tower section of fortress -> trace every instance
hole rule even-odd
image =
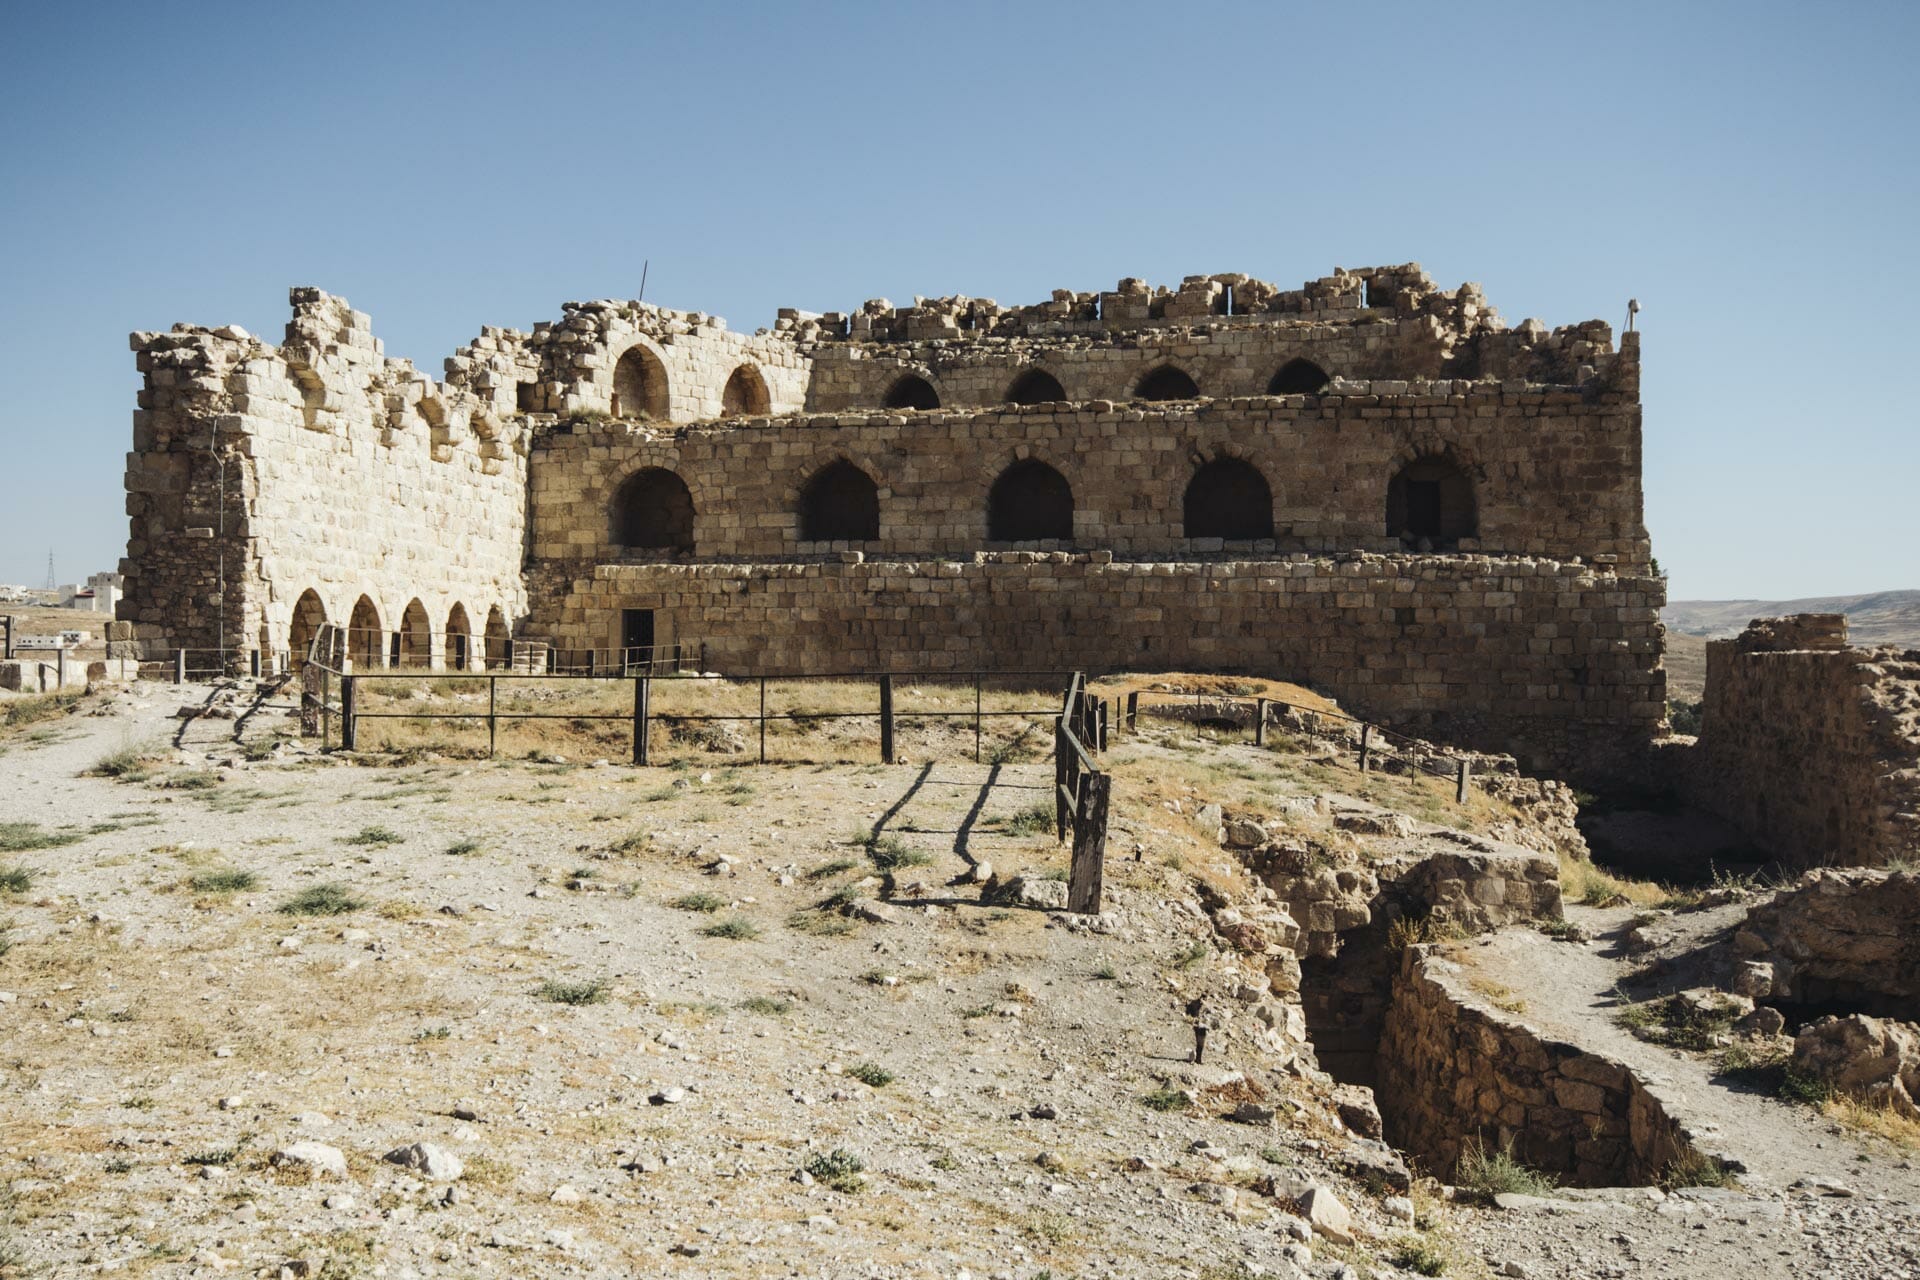
[[[361,661],[472,667],[504,659],[508,634],[618,661],[644,645],[702,644],[709,669],[749,674],[845,670],[1173,669],[1255,673],[1313,684],[1365,715],[1575,772],[1634,757],[1664,723],[1661,603],[1642,518],[1638,336],[1595,323],[1505,326],[1472,284],[1444,292],[1411,266],[1342,271],[1289,292],[1239,274],[1190,277],[1175,291],[1136,282],[1014,309],[967,297],[866,304],[851,314],[782,311],[774,330],[736,336],[716,318],[631,302],[574,303],[530,333],[488,328],[433,380],[382,354],[364,316],[318,290],[294,290],[294,318],[278,348],[231,328],[133,335],[145,381],[128,468],[130,536],[120,642],[151,657],[174,647],[298,649],[321,620],[353,626]]]

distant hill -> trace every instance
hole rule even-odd
[[[1920,648],[1920,590],[1901,590],[1858,595],[1783,600],[1671,601],[1661,615],[1670,631],[1710,639],[1736,636],[1753,618],[1798,613],[1841,613],[1848,616],[1850,641],[1858,645],[1891,645]]]

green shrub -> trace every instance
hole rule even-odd
[[[445,851],[446,855],[461,856],[473,853],[479,850],[481,846],[479,841],[470,838],[458,841],[448,847]]]
[[[0,868],[0,892],[18,894],[27,892],[31,887],[35,873],[28,867],[21,865],[15,865],[10,867]]]
[[[606,1001],[609,994],[609,983],[604,979],[595,979],[584,981],[562,981],[549,979],[542,982],[535,993],[538,998],[549,1002],[575,1006],[593,1005]]]
[[[782,998],[767,996],[754,996],[741,1001],[738,1007],[745,1011],[770,1016],[781,1016],[790,1012],[794,1007],[792,1002]]]
[[[1488,1148],[1480,1138],[1474,1137],[1466,1143],[1457,1162],[1454,1177],[1458,1185],[1486,1199],[1500,1194],[1549,1195],[1557,1188],[1557,1179],[1526,1166],[1513,1155],[1511,1139],[1496,1150]]]
[[[892,1072],[880,1065],[870,1062],[861,1062],[848,1069],[845,1074],[875,1088],[884,1087],[892,1083],[896,1078]]]
[[[866,1184],[863,1175],[865,1168],[864,1162],[856,1153],[844,1148],[837,1148],[829,1153],[817,1153],[809,1158],[804,1167],[806,1172],[818,1182],[844,1194],[858,1193]]]
[[[681,896],[671,901],[668,905],[681,910],[706,914],[717,913],[727,905],[727,900],[709,892],[696,892]]]
[[[349,845],[365,847],[382,847],[403,842],[403,836],[385,827],[376,825],[362,828],[357,834],[342,838],[342,842]]]
[[[27,822],[0,822],[0,852],[24,852],[66,846],[77,842],[83,837],[77,832],[51,832],[42,830],[38,823]]]
[[[202,871],[189,878],[189,886],[196,892],[211,894],[227,894],[249,891],[257,887],[259,878],[251,871],[235,869]]]
[[[749,919],[737,916],[705,927],[699,931],[703,936],[731,940],[750,940],[760,936],[760,929]]]
[[[1151,1110],[1164,1113],[1186,1111],[1192,1106],[1192,1099],[1183,1091],[1170,1086],[1164,1086],[1143,1096],[1142,1103]]]
[[[338,916],[362,909],[368,905],[366,901],[354,895],[344,885],[329,882],[313,886],[300,892],[281,904],[277,909],[281,914],[306,916]]]
[[[1021,836],[1053,835],[1057,828],[1057,818],[1054,805],[1046,802],[1035,802],[1021,809],[1006,819],[1004,826],[1009,834]]]
[[[925,865],[933,861],[930,854],[910,849],[894,836],[871,838],[866,845],[869,859],[878,870],[888,872],[911,866]]]

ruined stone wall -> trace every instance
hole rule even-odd
[[[1054,291],[1049,302],[1005,309],[991,300],[962,297],[919,299],[908,308],[873,299],[850,314],[782,311],[775,332],[791,335],[816,362],[808,405],[826,411],[875,406],[904,373],[930,382],[942,406],[984,406],[1006,401],[1014,377],[1033,368],[1057,378],[1068,400],[1131,399],[1142,375],[1167,364],[1194,378],[1200,395],[1218,398],[1267,394],[1274,375],[1294,359],[1309,360],[1334,380],[1503,379],[1576,385],[1617,375],[1610,327],[1598,320],[1551,331],[1534,320],[1509,330],[1473,283],[1442,292],[1415,262],[1399,266],[1343,270],[1290,291],[1236,272],[1187,277],[1176,290],[1126,278],[1111,292]]]
[[[1847,648],[1845,620],[1842,615],[1800,615],[1790,619],[1758,619],[1740,638],[1709,643],[1701,736],[1688,772],[1694,801],[1728,819],[1790,866],[1873,865],[1920,857],[1920,651]]]
[[[276,348],[238,329],[178,326],[170,333],[132,335],[145,384],[126,470],[130,529],[116,656],[160,657],[174,647],[211,649],[223,636],[231,650],[287,648],[296,599],[312,589],[330,621],[344,624],[363,595],[376,608],[381,629],[394,631],[410,601],[419,599],[434,632],[443,633],[458,604],[475,634],[496,610],[505,624],[524,612],[525,440],[488,400],[420,375],[408,362],[386,359],[365,315],[316,290],[299,289],[284,343]],[[215,591],[224,553],[226,591]]]
[[[621,609],[654,609],[659,642],[705,642],[711,669],[748,672],[863,668],[944,669],[1239,670],[1281,674],[1323,690],[1359,714],[1518,754],[1529,767],[1582,768],[1649,739],[1664,715],[1658,580],[1552,561],[1471,556],[1370,556],[1224,563],[1122,562],[1098,552],[986,554],[963,562],[599,565],[571,578],[552,565],[533,576],[535,623],[565,648],[616,646]]]
[[[1467,1142],[1477,1138],[1491,1152],[1511,1142],[1514,1156],[1524,1164],[1582,1186],[1650,1184],[1694,1146],[1694,1139],[1670,1113],[1668,1104],[1622,1063],[1546,1037],[1471,993],[1466,973],[1432,947],[1410,947],[1403,959],[1379,1052],[1380,1079],[1376,1093],[1390,1142],[1421,1155],[1429,1169],[1449,1175]]]
[[[609,512],[623,481],[645,467],[667,468],[687,482],[694,504],[693,553],[698,559],[788,559],[851,550],[894,557],[967,556],[988,547],[988,492],[1002,470],[1019,458],[1037,458],[1058,470],[1072,487],[1074,540],[1068,546],[1107,549],[1122,557],[1401,549],[1401,539],[1387,537],[1388,486],[1399,467],[1422,454],[1451,452],[1471,478],[1478,535],[1460,540],[1460,550],[1646,566],[1650,547],[1641,521],[1639,409],[1632,395],[1537,387],[1505,390],[1499,384],[1439,382],[1353,388],[1351,393],[1227,400],[1185,405],[1093,403],[914,413],[861,412],[677,428],[627,424],[556,426],[537,437],[532,469],[535,558],[604,561],[646,559],[614,545]],[[1202,462],[1224,456],[1251,462],[1272,490],[1273,538],[1232,544],[1184,536],[1185,489]],[[878,540],[834,545],[800,540],[800,491],[817,470],[839,458],[853,462],[880,488]]]

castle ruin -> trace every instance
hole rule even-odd
[[[293,316],[278,347],[232,326],[131,335],[143,385],[127,467],[129,537],[118,656],[157,658],[178,648],[299,653],[324,621],[351,628],[355,663],[473,669],[501,664],[519,638],[607,661],[656,645],[699,644],[714,671],[1182,669],[1258,672],[1314,684],[1368,716],[1574,772],[1637,754],[1664,726],[1660,581],[1642,519],[1638,335],[1603,324],[1506,326],[1473,284],[1442,291],[1415,265],[1338,271],[1291,291],[1237,273],[1189,277],[1173,290],[1132,281],[1017,308],[959,296],[818,315],[782,309],[774,329],[743,337],[715,317],[628,301],[573,303],[529,333],[488,326],[434,378],[384,354],[366,315],[315,289],[292,290]]]

